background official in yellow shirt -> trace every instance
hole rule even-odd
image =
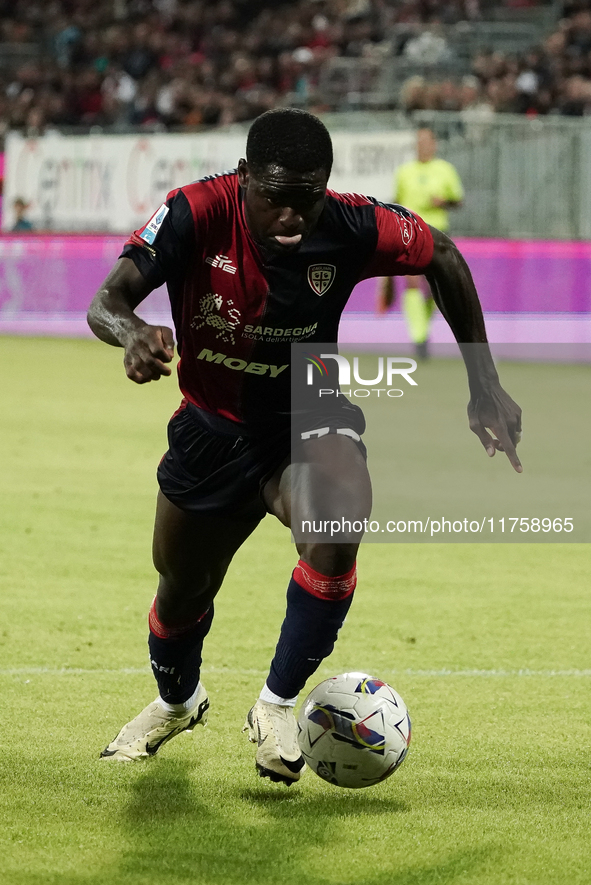
[[[426,127],[417,132],[417,159],[400,166],[395,172],[394,202],[404,206],[417,214],[430,225],[444,231],[449,229],[448,209],[459,206],[463,200],[464,192],[460,178],[453,164],[436,157],[437,143],[433,132]],[[427,284],[423,277],[407,276],[403,307],[411,338],[420,357],[426,358],[431,318],[435,305]],[[394,301],[393,279],[385,278],[380,288],[378,308],[380,313],[385,313]]]

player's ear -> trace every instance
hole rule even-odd
[[[242,189],[246,189],[248,185],[249,173],[247,162],[244,158],[241,158],[238,163],[238,168],[237,166],[239,184]]]

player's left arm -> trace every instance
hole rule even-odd
[[[521,409],[501,386],[488,344],[482,311],[476,289],[469,269],[464,259],[452,240],[439,230],[431,227],[434,249],[431,261],[423,271],[430,285],[435,302],[448,323],[459,345],[467,369],[470,394],[468,409],[470,428],[480,439],[488,455],[492,458],[497,450],[505,452],[515,470],[520,473],[522,466],[516,452],[516,446],[521,436]]]

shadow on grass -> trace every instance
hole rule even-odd
[[[115,878],[118,882],[155,882],[154,875],[161,882],[193,882],[211,885],[279,885],[299,885],[304,879],[308,885],[357,884],[360,871],[347,875],[329,866],[327,876],[315,871],[311,855],[326,850],[335,855],[333,819],[351,817],[353,821],[361,815],[398,815],[406,811],[405,804],[395,799],[341,791],[319,796],[261,784],[260,789],[250,788],[241,790],[230,782],[218,791],[215,807],[199,799],[189,765],[161,759],[161,764],[150,768],[133,785],[133,794],[122,819],[129,838],[128,849],[121,858]],[[386,885],[395,880],[398,885],[426,885],[430,883],[453,882],[460,873],[464,876],[487,861],[492,852],[478,851],[456,851],[442,863],[414,869],[392,869],[385,854],[378,851],[363,877],[364,885]],[[356,838],[364,828],[352,823],[352,833]],[[323,869],[326,862],[318,857],[317,864]],[[367,840],[375,838],[368,829]]]
[[[308,796],[296,791],[287,793],[287,789],[274,789],[261,785],[261,789],[246,789],[239,794],[240,798],[256,805],[278,818],[320,815],[328,817],[342,817],[348,814],[365,815],[400,814],[408,811],[408,804],[396,798],[378,797],[365,791],[356,791],[334,788],[334,792],[323,795]],[[314,777],[309,771],[305,777]]]
[[[0,880],[10,885],[186,885],[314,885],[417,885],[487,881],[486,872],[504,852],[493,843],[494,835],[484,844],[472,845],[470,837],[459,831],[453,845],[435,844],[415,864],[402,862],[398,840],[408,838],[408,824],[399,825],[412,809],[399,800],[367,790],[320,792],[306,788],[272,786],[262,781],[247,787],[230,769],[226,779],[202,779],[193,761],[161,758],[139,768],[96,768],[86,789],[87,798],[99,800],[107,784],[117,787],[113,798],[104,808],[97,804],[93,824],[104,832],[104,852],[88,867],[78,853],[74,821],[69,835],[71,858],[54,872],[39,859],[34,875],[26,863],[5,864]],[[80,793],[80,774],[62,769],[40,791],[56,795],[56,778],[67,788],[61,800],[74,799]],[[35,781],[35,765],[28,769],[28,782]],[[18,863],[18,850],[15,845],[14,863]]]

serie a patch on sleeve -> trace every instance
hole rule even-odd
[[[139,237],[152,246],[160,228],[170,208],[166,204],[162,204],[152,217]]]

